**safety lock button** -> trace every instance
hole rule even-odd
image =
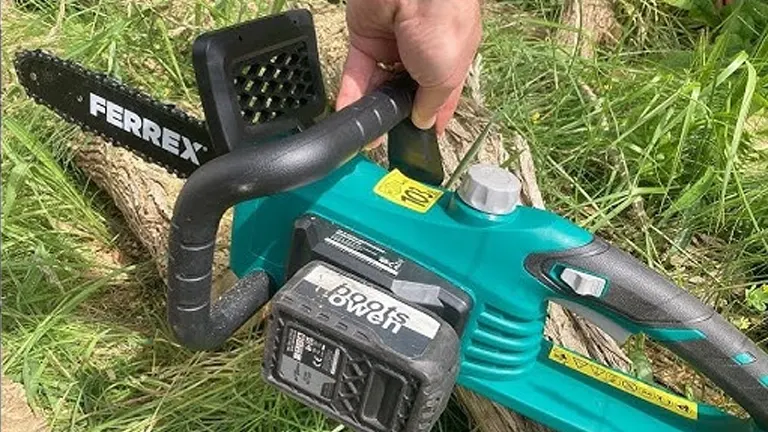
[[[584,296],[588,296],[601,297],[604,292],[606,284],[605,279],[570,268],[565,268],[560,275],[561,280],[565,283],[579,295]]]

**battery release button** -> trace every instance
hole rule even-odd
[[[566,267],[563,270],[559,278],[570,287],[573,291],[582,296],[588,296],[601,297],[605,290],[606,282],[603,278]]]

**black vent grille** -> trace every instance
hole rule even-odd
[[[302,42],[280,49],[280,53],[272,54],[268,53],[254,57],[234,65],[234,85],[243,120],[252,125],[267,122],[299,109],[314,101],[318,95],[315,87],[313,71],[310,66],[309,55],[306,43]]]
[[[413,405],[416,398],[417,386],[412,380],[405,389],[401,403],[397,412],[397,417],[394,425],[393,426],[393,430],[399,431],[404,429],[412,412]]]
[[[338,400],[342,408],[349,415],[354,415],[362,402],[362,398],[369,375],[371,371],[371,362],[363,355],[350,350],[348,353],[348,358],[340,379],[338,391]]]
[[[361,421],[360,411],[366,386],[372,370],[377,367],[379,368],[388,369],[386,365],[370,358],[366,355],[355,350],[347,348],[347,357],[345,366],[340,376],[337,393],[334,399],[334,404],[341,415]],[[410,418],[418,389],[418,383],[411,377],[407,377],[407,382],[396,410],[396,417],[391,426],[386,431],[398,432],[404,429],[409,418]],[[380,430],[384,432],[385,428]]]
[[[343,348],[343,365],[337,378],[337,382],[330,403],[296,389],[297,394],[314,402],[336,415],[359,424],[364,424],[361,413],[366,387],[372,371],[376,368],[395,373],[390,366],[351,347],[347,346]],[[399,432],[404,429],[408,421],[414,413],[413,408],[419,392],[419,382],[412,376],[404,376],[406,381],[401,398],[395,410],[396,415],[390,426],[383,428],[368,424],[372,428],[380,432]],[[276,319],[271,346],[275,347],[264,357],[263,366],[272,365],[268,373],[274,377],[278,376],[277,369],[281,349],[281,336],[286,325],[290,322],[296,323],[305,328],[311,328],[303,320],[281,314],[276,317],[270,317],[270,321]],[[280,301],[284,301],[289,297],[285,297]],[[423,412],[417,414],[423,416]]]

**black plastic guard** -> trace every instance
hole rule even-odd
[[[202,103],[212,141],[223,154],[240,146],[305,129],[325,110],[326,100],[312,16],[308,10],[299,9],[250,21],[203,34],[196,39],[193,46],[193,62]]]

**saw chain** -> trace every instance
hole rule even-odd
[[[29,96],[36,102],[49,108],[67,122],[75,124],[85,131],[95,135],[112,144],[129,150],[146,161],[165,168],[168,172],[180,178],[187,178],[195,169],[224,152],[215,148],[212,144],[204,122],[170,104],[159,102],[144,92],[127,86],[110,75],[88,70],[73,61],[63,59],[41,50],[24,50],[17,53],[14,63],[19,80]]]

